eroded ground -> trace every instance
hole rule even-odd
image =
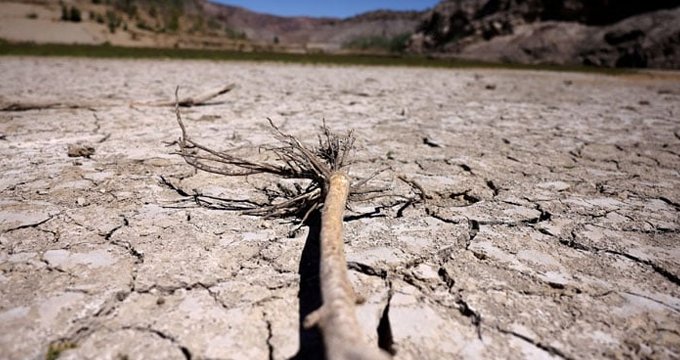
[[[176,84],[186,96],[234,83],[239,87],[215,104],[182,110],[190,133],[216,149],[269,143],[268,116],[285,130],[311,143],[323,117],[333,129],[355,128],[358,139],[354,176],[365,176],[381,166],[392,166],[372,183],[393,188],[393,193],[413,197],[417,192],[395,177],[401,174],[421,185],[428,200],[404,208],[385,199],[354,205],[346,221],[346,251],[355,287],[366,299],[359,314],[367,335],[395,353],[397,359],[647,357],[667,360],[680,357],[680,82],[675,74],[618,76],[522,71],[341,67],[241,63],[1,58],[0,102],[63,102],[84,104],[90,108],[0,111],[0,357],[7,359],[44,358],[48,352],[61,358],[267,359],[312,358],[319,353],[317,333],[300,331],[300,318],[317,306],[314,234],[306,227],[295,234],[291,221],[262,219],[195,206],[183,193],[261,202],[267,198],[258,188],[276,188],[276,180],[264,177],[228,178],[196,172],[173,153],[179,133],[171,107],[129,106],[130,101],[171,99]],[[89,157],[68,157],[68,145],[90,145],[96,151]]]

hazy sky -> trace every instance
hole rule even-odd
[[[221,3],[238,6],[259,12],[285,16],[306,16],[347,17],[371,10],[383,9],[402,10],[423,10],[433,6],[439,1],[435,0],[212,0]]]

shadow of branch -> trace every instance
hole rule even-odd
[[[321,217],[319,211],[316,211],[308,217],[307,223],[309,230],[301,256],[298,273],[300,277],[300,287],[298,295],[299,301],[299,339],[300,347],[298,353],[291,358],[291,360],[316,359],[325,359],[325,350],[321,334],[317,328],[307,329],[303,328],[303,322],[306,316],[318,308],[322,305],[322,300],[319,275],[320,267],[320,243]]]

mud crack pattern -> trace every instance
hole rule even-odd
[[[53,102],[108,104],[101,107],[0,112],[0,354],[7,359],[43,358],[49,350],[60,349],[60,358],[281,359],[312,357],[322,351],[317,333],[300,330],[301,317],[319,305],[312,229],[290,232],[294,225],[194,206],[195,193],[261,204],[267,195],[258,189],[291,184],[271,184],[269,178],[221,178],[194,171],[173,153],[179,133],[171,109],[128,105],[133,100],[171,99],[176,84],[189,95],[235,82],[239,87],[218,103],[183,111],[192,136],[215,148],[269,144],[266,116],[301,139],[313,139],[322,119],[337,130],[355,128],[358,138],[357,161],[351,173],[361,178],[386,165],[421,185],[428,201],[395,208],[381,200],[353,205],[346,221],[347,256],[353,283],[364,300],[358,313],[366,334],[398,359],[485,358],[564,358],[625,357],[676,358],[680,352],[680,84],[676,73],[642,73],[616,76],[549,72],[317,66],[221,62],[0,58],[0,103]],[[374,186],[390,186],[398,193],[409,193],[409,186],[388,174],[375,179]],[[67,148],[74,143],[95,148],[90,157],[69,157]]]

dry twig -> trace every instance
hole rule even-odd
[[[53,109],[88,109],[92,110],[96,108],[121,106],[113,103],[93,102],[81,102],[39,101],[20,101],[4,103],[0,100],[0,111],[16,112],[23,111]],[[210,104],[210,101],[223,94],[227,93],[235,88],[235,84],[229,84],[216,90],[194,97],[187,97],[179,100],[138,102],[134,101],[129,103],[130,106],[149,106],[156,107],[173,106],[178,105],[182,107],[202,106]]]
[[[216,90],[194,97],[188,97],[167,101],[138,102],[131,103],[132,106],[140,105],[147,106],[155,106],[157,107],[172,106],[189,107],[207,105],[210,101],[219,96],[229,92],[235,88],[235,84],[232,83],[224,86]]]
[[[14,112],[35,110],[56,109],[92,109],[103,105],[95,103],[81,103],[59,102],[23,102],[19,101],[17,102],[13,102],[0,104],[0,111]]]
[[[319,148],[309,149],[296,138],[283,132],[269,119],[269,123],[280,145],[262,148],[275,156],[277,162],[256,161],[240,157],[233,152],[216,151],[200,144],[188,135],[180,113],[180,101],[175,102],[176,118],[182,133],[179,143],[180,153],[187,163],[200,170],[227,176],[243,176],[255,174],[269,174],[284,178],[312,180],[308,186],[289,193],[287,199],[280,202],[242,210],[246,214],[277,216],[304,212],[304,219],[314,210],[322,208],[320,243],[321,256],[320,263],[320,279],[323,305],[304,320],[305,327],[318,326],[323,334],[327,357],[332,360],[359,359],[390,359],[389,354],[368,343],[363,335],[355,314],[356,295],[348,278],[343,239],[343,215],[351,192],[364,196],[376,191],[360,192],[357,186],[351,186],[346,167],[350,164],[349,157],[355,140],[351,131],[342,136],[332,133],[324,124],[319,140]],[[366,181],[360,181],[356,185],[363,185]]]

